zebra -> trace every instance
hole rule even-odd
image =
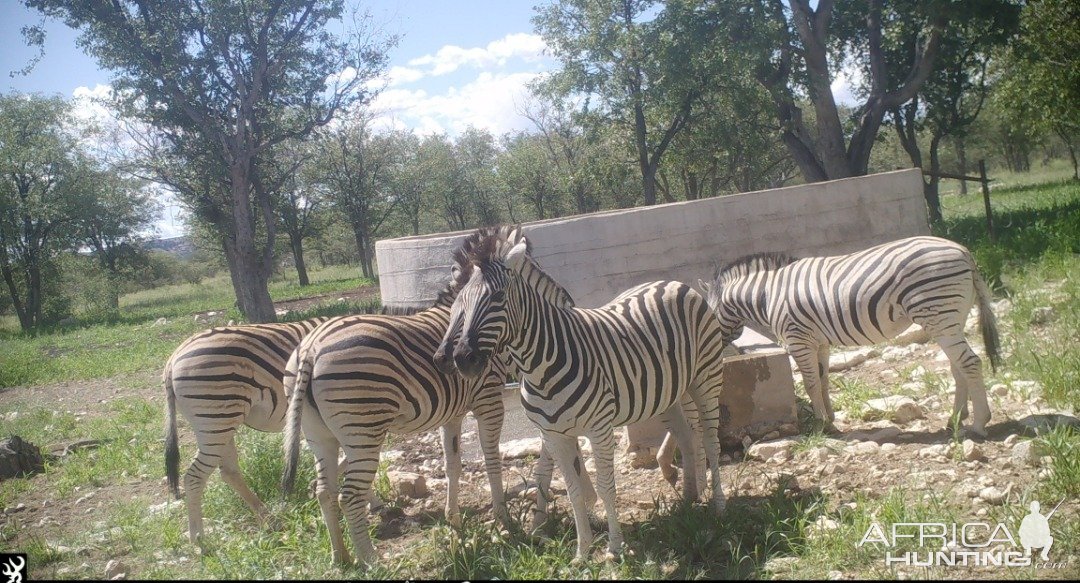
[[[770,329],[788,350],[798,366],[815,415],[828,432],[836,432],[827,379],[829,346],[858,346],[878,343],[894,338],[914,322],[926,330],[948,356],[956,385],[952,422],[958,426],[966,418],[969,392],[974,409],[972,432],[985,437],[985,427],[991,417],[982,376],[981,361],[966,341],[964,331],[965,319],[974,302],[978,301],[980,329],[993,370],[999,366],[999,341],[988,290],[969,251],[959,243],[932,236],[916,236],[892,241],[850,254],[797,259],[777,252],[744,256],[717,270],[711,284],[698,280],[723,330],[725,344],[740,335],[745,324]]]
[[[712,509],[721,513],[725,504],[719,476],[719,392],[722,381],[721,336],[718,321],[712,316],[703,297],[686,284],[672,281],[652,282],[633,287],[598,309],[560,307],[537,292],[541,289],[558,286],[531,258],[528,241],[517,227],[496,230],[482,229],[469,236],[456,258],[460,291],[452,307],[451,322],[434,358],[444,372],[454,367],[469,378],[481,374],[492,355],[507,350],[522,375],[521,401],[527,417],[541,429],[543,441],[566,478],[577,531],[576,561],[584,559],[593,538],[582,494],[583,463],[576,450],[577,436],[586,435],[592,442],[597,475],[597,490],[606,510],[609,533],[608,551],[613,557],[621,552],[623,540],[616,509],[614,466],[615,427],[654,417],[661,418],[678,439],[683,452],[695,452],[701,443],[687,423],[680,400],[687,392],[697,405],[704,430],[704,448],[712,469]],[[684,496],[697,499],[695,456],[684,456]]]
[[[288,404],[283,384],[288,359],[303,337],[329,318],[319,317],[297,322],[244,325],[212,328],[192,335],[174,350],[163,370],[166,399],[165,457],[166,473],[170,491],[179,500],[179,449],[176,419],[178,409],[190,424],[198,445],[198,452],[184,476],[184,492],[188,514],[188,532],[190,541],[195,545],[202,533],[202,498],[207,481],[214,470],[220,467],[223,480],[239,495],[262,522],[268,517],[265,506],[249,488],[240,471],[234,435],[242,424],[264,432],[280,432],[283,428]]]
[[[365,563],[374,558],[374,548],[368,533],[367,514],[361,502],[369,498],[386,434],[416,434],[441,426],[447,484],[446,519],[454,526],[461,525],[457,496],[461,465],[459,444],[462,417],[471,410],[476,420],[496,517],[504,526],[510,522],[503,491],[499,442],[504,413],[502,395],[506,367],[499,357],[469,380],[455,373],[442,374],[430,359],[450,321],[450,307],[457,289],[447,286],[431,307],[408,316],[351,316],[327,321],[305,339],[297,350],[298,366],[286,427],[284,489],[291,490],[295,477],[301,430],[315,457],[318,475],[316,493],[330,535],[333,560],[343,564],[351,562],[340,529],[339,511],[344,508],[356,557]],[[335,459],[339,446],[346,454],[339,471],[344,477],[338,502],[339,468],[326,461]],[[552,301],[569,302],[569,295]]]

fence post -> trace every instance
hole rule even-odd
[[[980,159],[979,164],[980,180],[982,187],[982,191],[985,209],[987,229],[991,241],[996,242],[996,234],[994,229],[990,197],[989,182],[986,171],[985,163],[985,159]]]

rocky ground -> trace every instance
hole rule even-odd
[[[820,491],[833,513],[842,507],[855,508],[862,500],[879,498],[891,488],[902,488],[917,499],[940,498],[960,509],[963,521],[988,517],[998,505],[1019,502],[1039,479],[1047,476],[1052,461],[1026,439],[1056,422],[1079,424],[1072,411],[1055,410],[1042,400],[1038,383],[1002,372],[988,389],[993,416],[986,440],[947,431],[953,388],[948,362],[937,346],[914,334],[898,344],[834,354],[831,375],[839,435],[827,436],[807,431],[791,436],[767,435],[725,452],[722,469],[724,490],[728,496],[769,496],[780,486],[793,491]],[[104,486],[86,485],[68,497],[58,497],[42,475],[32,477],[17,503],[1,510],[0,527],[5,548],[37,543],[52,545],[70,534],[103,525],[117,502],[144,501],[148,513],[161,512],[168,498],[162,476],[141,473]],[[438,431],[393,439],[383,456],[389,460],[389,479],[398,497],[379,527],[379,549],[389,555],[409,544],[444,506],[446,488]],[[163,405],[162,392],[139,387],[157,386],[155,370],[142,379],[84,381],[18,389],[19,396],[88,418],[107,414],[109,401],[138,396]],[[625,524],[646,519],[657,497],[674,501],[680,494],[663,480],[652,459],[626,454],[625,440],[618,447],[616,462],[620,520]],[[503,444],[505,488],[518,507],[533,494],[533,471],[539,440],[525,439]],[[490,513],[490,497],[481,460],[465,460],[461,504],[466,513]],[[116,575],[118,567],[104,551],[60,548],[55,551],[65,557],[50,573],[58,577],[100,563],[101,574]],[[63,443],[45,447],[60,457],[73,448],[96,447],[101,444]],[[1076,518],[1080,500],[1065,500],[1057,515]],[[824,532],[837,527],[835,520],[823,515],[813,527]],[[476,441],[475,426],[467,423],[462,442]],[[566,492],[557,472],[553,486],[557,495]],[[0,401],[15,397],[11,389],[0,391]],[[809,414],[801,388],[797,389],[807,419]],[[569,506],[563,494],[556,500],[564,509]],[[593,468],[586,446],[586,468]]]

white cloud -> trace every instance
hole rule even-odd
[[[546,45],[539,35],[524,33],[514,33],[489,43],[484,47],[463,48],[455,45],[445,45],[434,53],[415,58],[407,62],[410,67],[429,67],[427,74],[438,76],[453,72],[464,65],[476,68],[486,68],[505,65],[511,58],[520,58],[528,62],[535,62],[543,59]]]
[[[838,68],[833,67],[836,72],[834,79],[830,86],[831,91],[837,104],[852,106],[856,106],[862,102],[855,93],[855,88],[861,84],[863,79],[863,75],[861,70],[853,64],[849,62]]]
[[[393,118],[391,124],[396,127],[404,126],[411,127],[419,134],[446,133],[452,136],[460,133],[470,126],[487,129],[497,136],[508,131],[527,128],[530,123],[516,112],[516,108],[528,94],[527,84],[543,73],[525,72],[502,74],[483,71],[472,82],[460,87],[450,86],[445,93],[429,94],[422,90],[391,89],[379,95],[371,107],[383,117]]]

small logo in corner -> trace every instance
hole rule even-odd
[[[6,579],[5,583],[22,583],[26,580],[24,576],[27,571],[27,562],[25,553],[0,553],[0,572]]]

